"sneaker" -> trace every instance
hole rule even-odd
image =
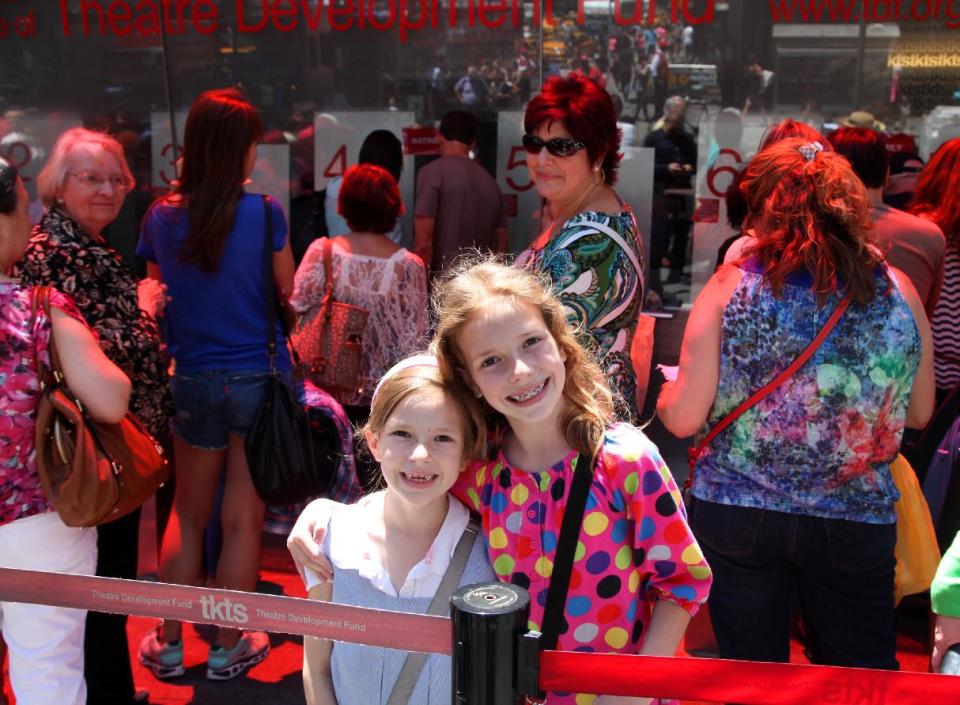
[[[139,649],[139,661],[153,672],[154,676],[159,679],[167,679],[182,676],[185,672],[183,664],[183,644],[182,640],[175,642],[163,642],[160,638],[160,623],[155,628],[150,630],[142,639]]]
[[[212,680],[229,680],[241,674],[249,668],[265,659],[270,649],[269,639],[267,633],[256,631],[244,632],[235,647],[229,650],[217,645],[211,646],[208,657],[206,678]]]

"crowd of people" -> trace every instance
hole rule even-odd
[[[960,139],[943,144],[919,177],[909,216],[882,205],[885,151],[868,129],[852,128],[824,137],[800,123],[777,126],[727,194],[742,234],[693,306],[683,339],[678,376],[661,390],[656,409],[665,427],[680,438],[701,434],[686,500],[657,448],[639,427],[631,349],[644,293],[644,255],[635,217],[615,188],[621,153],[617,111],[609,93],[588,76],[551,77],[525,107],[523,145],[531,178],[544,202],[541,234],[513,261],[507,260],[503,205],[493,181],[470,158],[477,120],[468,110],[449,111],[440,122],[442,157],[418,173],[413,252],[392,238],[401,212],[399,143],[383,130],[368,136],[359,163],[328,189],[326,228],[295,267],[285,213],[271,198],[243,191],[264,132],[256,108],[235,88],[198,95],[188,114],[178,180],[144,217],[136,253],[147,262],[147,278],[139,281],[101,237],[134,184],[122,150],[112,137],[77,127],[61,135],[37,182],[46,210],[31,236],[26,192],[14,166],[0,159],[0,278],[3,385],[0,565],[135,579],[138,514],[88,530],[65,527],[39,485],[33,444],[40,387],[34,365],[48,363],[52,332],[69,387],[93,418],[114,422],[130,409],[171,453],[175,482],[160,554],[160,581],[255,590],[265,506],[252,481],[243,445],[269,381],[278,377],[303,401],[319,393],[344,429],[351,425],[365,449],[357,472],[344,463],[337,491],[306,506],[287,540],[311,599],[426,614],[450,571],[456,586],[499,579],[531,593],[530,624],[561,650],[674,655],[696,610],[707,603],[722,658],[788,662],[791,625],[800,614],[814,662],[896,670],[894,594],[897,489],[890,470],[906,427],[923,428],[960,375],[954,327],[960,272],[960,197],[955,185]],[[139,700],[130,671],[125,617],[3,602],[0,611],[17,703],[133,703]],[[385,703],[397,687],[411,690],[410,702],[450,702],[449,657],[431,656],[411,672],[403,652],[307,637],[302,679],[308,704]],[[366,312],[360,377],[330,393],[315,389],[313,361],[267,344],[322,317],[331,299]],[[266,633],[220,628],[209,649],[206,676],[231,680],[269,656]],[[142,637],[138,658],[160,679],[184,674],[182,625],[166,619]],[[937,663],[959,632],[954,552],[935,589]],[[680,178],[692,170],[668,112],[654,142],[678,161],[664,173]],[[647,703],[650,699],[549,692],[547,703]],[[31,306],[37,285],[55,287],[50,320]],[[205,559],[204,542],[213,521],[221,531],[219,554]],[[569,585],[552,581],[555,565],[571,564]],[[762,388],[768,395],[750,407],[743,401]],[[580,539],[561,539],[571,522]]]

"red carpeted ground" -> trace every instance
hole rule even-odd
[[[242,677],[226,682],[212,682],[205,679],[205,666],[212,630],[202,626],[185,625],[185,664],[188,672],[183,677],[170,681],[159,681],[136,661],[136,648],[143,633],[153,626],[154,620],[132,616],[128,626],[136,687],[149,690],[150,702],[158,705],[192,703],[199,705],[294,705],[304,702],[301,677],[302,649],[300,637],[280,634],[271,635],[272,651],[268,659]],[[260,591],[304,598],[303,587],[281,540],[276,537],[268,537],[264,546]],[[927,632],[925,604],[906,604],[900,612],[899,660],[904,670],[926,671],[928,654],[925,642]],[[794,642],[793,659],[798,662],[806,662],[800,643]],[[707,638],[694,632],[690,634],[689,644],[695,645]],[[5,689],[10,703],[14,702],[7,685]]]

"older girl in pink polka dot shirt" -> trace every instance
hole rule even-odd
[[[525,587],[531,595],[530,628],[540,629],[558,538],[578,456],[597,458],[580,533],[558,645],[559,650],[674,655],[690,618],[707,598],[712,574],[689,528],[678,488],[654,444],[639,430],[627,424],[612,424],[613,403],[601,370],[575,340],[562,306],[539,279],[526,272],[489,262],[470,267],[445,281],[437,291],[438,328],[434,345],[446,380],[465,395],[484,399],[494,417],[499,448],[492,459],[473,463],[463,474],[452,491],[482,516],[491,561],[498,579]],[[549,705],[649,703],[647,698],[624,698],[581,693],[549,693]]]

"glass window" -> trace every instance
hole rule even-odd
[[[524,106],[548,76],[578,70],[602,83],[620,104],[625,161],[617,191],[633,206],[644,233],[653,306],[688,306],[717,263],[717,247],[736,233],[726,220],[725,193],[735,173],[749,160],[769,126],[789,116],[825,132],[856,117],[895,137],[891,149],[914,149],[923,160],[943,141],[960,133],[960,56],[954,38],[960,19],[959,3],[795,0],[522,0],[193,0],[171,4],[152,0],[20,0],[0,6],[0,41],[4,70],[0,83],[0,153],[22,165],[35,200],[33,180],[59,132],[78,123],[118,135],[138,183],[109,237],[132,262],[138,222],[153,197],[165,191],[176,174],[177,144],[190,101],[202,90],[231,85],[241,86],[261,112],[267,128],[251,188],[270,192],[284,205],[299,252],[320,232],[326,184],[356,160],[359,144],[368,131],[385,126],[404,140],[406,153],[401,188],[407,211],[402,228],[404,244],[411,244],[415,172],[431,158],[432,131],[443,112],[458,106],[474,111],[481,122],[475,158],[494,175],[506,197],[511,250],[522,251],[543,227],[541,201],[529,178],[519,141]],[[670,124],[695,146],[689,174],[674,180],[653,178],[655,162],[668,157],[659,132],[668,98],[684,97],[682,116]]]

